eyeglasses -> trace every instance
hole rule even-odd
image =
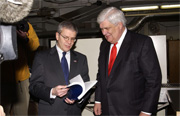
[[[60,33],[58,34],[63,38],[64,38],[65,41],[67,41],[71,40],[71,42],[75,42],[77,40],[75,38],[71,38],[63,35]]]

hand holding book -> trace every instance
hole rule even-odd
[[[57,96],[62,97],[67,94],[67,93],[69,89],[69,87],[68,89],[66,85],[59,85],[55,87],[52,89],[52,95],[53,95]]]

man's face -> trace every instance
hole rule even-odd
[[[119,24],[115,25],[111,23],[107,20],[106,20],[102,22],[101,21],[100,26],[102,33],[105,37],[107,41],[113,44],[114,44],[118,41],[121,36],[123,32],[123,28],[124,28],[122,24],[123,23],[117,23]]]
[[[78,34],[74,31],[66,28],[63,28],[61,32],[61,33],[56,32],[56,38],[58,47],[62,50],[66,52],[70,50],[72,47],[75,41],[74,41],[76,37],[76,34]]]

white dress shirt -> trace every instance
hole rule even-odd
[[[68,68],[70,72],[70,51],[69,51],[65,53],[67,54],[65,56],[68,64]],[[64,52],[57,46],[57,45],[56,43],[56,47],[60,61],[61,63],[61,59],[63,55],[62,53]],[[56,97],[56,95],[52,95],[52,90],[51,88],[50,94],[50,98],[51,98],[55,99]]]
[[[118,55],[120,48],[124,39],[127,32],[127,28],[126,27],[120,38],[118,41],[118,43],[116,45],[117,51],[117,55]],[[111,44],[110,47],[109,56],[110,57],[111,50],[114,45],[115,44]],[[109,58],[109,59],[110,59],[111,58]]]

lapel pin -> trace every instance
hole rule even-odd
[[[75,64],[77,61],[78,60],[74,60]]]

